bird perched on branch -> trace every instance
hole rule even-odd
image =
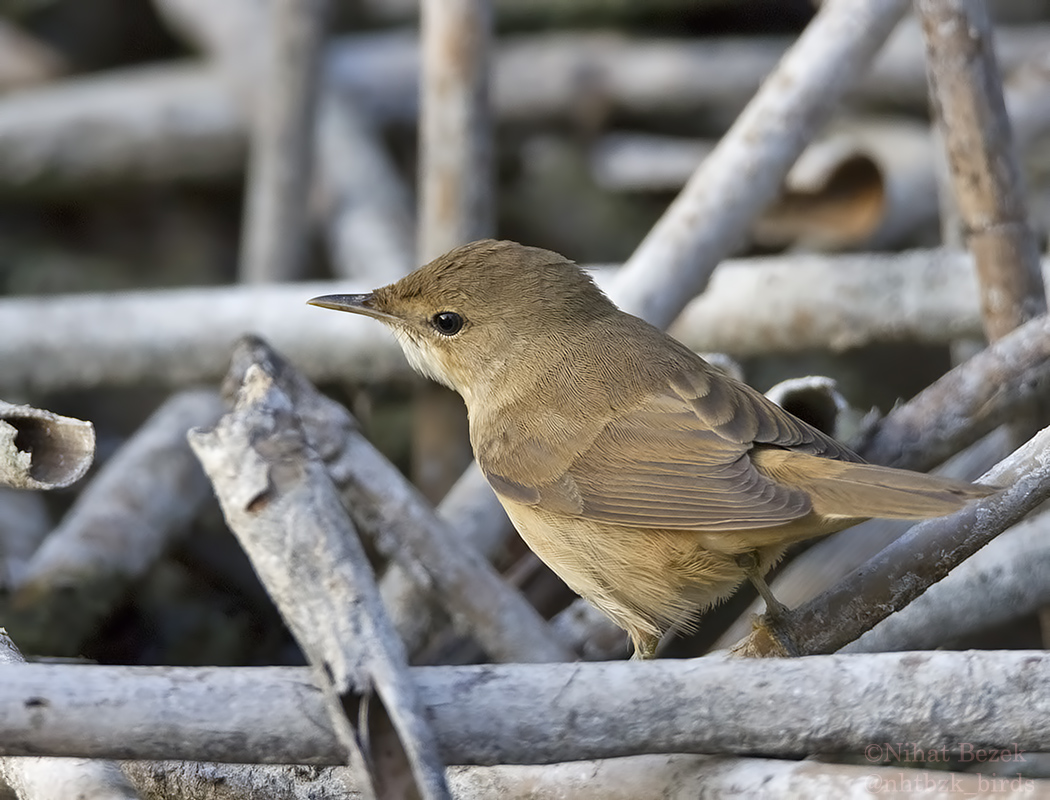
[[[872,517],[922,518],[947,514],[991,489],[913,472],[870,465],[841,444],[788,413],[746,385],[719,372],[685,346],[644,321],[618,309],[579,267],[556,253],[511,242],[483,240],[452,250],[397,282],[363,295],[333,295],[311,299],[310,304],[374,317],[392,329],[413,368],[459,392],[467,406],[472,447],[482,471],[524,540],[565,582],[629,633],[638,658],[653,658],[659,638],[670,629],[690,626],[702,610],[731,594],[746,577],[756,584],[772,612],[780,609],[762,577],[791,543],[837,531]]]

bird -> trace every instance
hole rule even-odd
[[[949,514],[992,488],[868,463],[844,445],[787,412],[744,383],[726,375],[663,331],[618,308],[577,264],[550,250],[490,239],[459,246],[395,282],[365,294],[319,296],[308,301],[311,305],[373,317],[391,329],[413,369],[461,394],[467,410],[471,444],[480,469],[524,541],[572,590],[592,603],[629,634],[637,660],[654,658],[661,638],[670,630],[689,630],[702,613],[750,579],[766,600],[768,613],[784,613],[762,578],[790,545],[846,528],[873,517],[918,519]]]

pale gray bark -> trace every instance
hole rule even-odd
[[[691,298],[703,290],[717,264],[741,244],[754,218],[776,197],[783,180],[794,161],[832,113],[835,105],[863,73],[909,5],[905,0],[828,0],[716,147],[624,266],[614,285],[611,297],[625,309],[663,328],[669,325]]]
[[[815,753],[863,753],[870,744],[913,742],[920,748],[958,752],[969,743],[1039,752],[1050,749],[1050,657],[1043,651],[940,651],[753,660],[715,658],[629,662],[412,668],[410,673],[447,764],[543,764],[652,753],[711,753],[800,757]],[[326,719],[321,692],[308,689],[312,672],[302,668],[143,668],[35,664],[0,668],[0,753],[26,752],[140,759],[163,758],[279,763],[306,757],[311,764],[338,761],[339,747]],[[776,724],[771,724],[770,707],[776,706]],[[46,702],[26,704],[34,696]]]
[[[493,558],[514,530],[510,521],[476,464],[472,463],[436,508],[437,515],[466,547],[472,548],[488,559]],[[428,600],[427,594],[410,573],[393,565],[385,572],[380,581],[381,595],[410,654],[418,652],[429,636],[441,623],[436,607]],[[554,631],[555,635],[566,645],[571,641]]]
[[[246,139],[245,121],[215,69],[184,63],[148,66],[71,78],[55,84],[0,97],[0,186],[4,192],[23,190],[54,193],[88,189],[102,185],[147,182],[212,180],[232,177],[242,172]]]
[[[191,390],[172,397],[111,457],[77,499],[61,523],[39,547],[23,571],[11,608],[5,608],[4,620],[26,648],[34,652],[75,655],[100,621],[107,617],[133,581],[140,579],[188,524],[210,496],[208,484],[185,441],[186,432],[193,426],[214,424],[222,412],[222,404],[214,390]]]
[[[45,391],[104,385],[150,383],[172,386],[221,378],[231,347],[246,330],[262,335],[314,380],[378,381],[412,374],[392,336],[372,321],[350,315],[329,314],[307,306],[304,301],[319,294],[369,292],[375,285],[362,283],[316,282],[287,286],[225,287],[32,297],[0,298],[0,326],[7,334],[0,339],[0,391]],[[943,343],[980,334],[981,325],[971,259],[965,254],[936,250],[889,255],[861,254],[842,256],[803,255],[729,260],[719,267],[707,292],[692,302],[672,329],[672,334],[694,349],[745,356],[805,349],[843,350],[877,342]],[[598,281],[607,288],[612,279],[603,271]]]
[[[879,342],[905,342],[941,344],[982,335],[977,286],[971,257],[963,252],[939,249],[906,251],[898,254],[864,253],[838,256],[807,254],[726,260],[715,272],[705,293],[691,302],[671,327],[669,332],[695,350],[725,352],[738,357],[826,348],[838,352]],[[1044,262],[1044,270],[1050,270],[1050,262]]]
[[[56,190],[133,180],[211,179],[236,175],[243,167],[248,116],[224,67],[157,65],[73,79],[0,98],[0,186]],[[791,43],[789,39],[756,37],[724,40],[631,39],[617,35],[578,32],[570,36],[518,36],[497,47],[493,73],[493,109],[499,119],[531,120],[573,116],[584,99],[598,93],[611,107],[633,113],[690,112],[713,106],[741,108]],[[416,39],[409,31],[341,37],[325,52],[329,81],[352,96],[361,113],[380,124],[392,120],[413,121],[418,113],[419,52]],[[916,25],[901,25],[854,92],[855,98],[925,108],[926,88],[921,36]],[[257,75],[237,41],[259,37],[253,6],[195,0],[157,0],[171,22],[177,18],[184,34],[220,56],[225,41],[215,29],[224,18],[235,42],[230,59],[248,66],[249,80]],[[1004,74],[1046,51],[1047,29],[1031,26],[996,31],[997,54]]]
[[[290,400],[259,365],[247,368],[234,408],[212,431],[192,430],[189,442],[213,483],[225,516],[314,669],[326,712],[359,780],[373,782],[379,797],[385,797],[390,783],[402,777],[394,773],[408,766],[415,781],[408,786],[425,799],[449,797],[434,738],[408,675],[404,649],[384,610],[368,558],[322,462],[307,443]],[[373,692],[396,732],[392,741],[380,741],[382,713],[369,705]]]
[[[0,401],[0,486],[22,489],[54,489],[69,486],[84,475],[93,461],[95,445],[95,432],[91,423],[27,405],[17,405]]]
[[[876,652],[935,648],[967,635],[1008,623],[1050,604],[1050,587],[1044,577],[1050,572],[1050,516],[1044,514],[1022,521],[990,543],[979,553],[961,564],[925,593],[845,647],[842,652]]]
[[[233,345],[247,330],[261,333],[313,378],[376,381],[412,374],[394,338],[373,321],[346,314],[330,314],[306,305],[307,299],[327,292],[366,291],[372,287],[349,288],[345,283],[318,282],[281,286],[220,287],[0,299],[0,326],[6,333],[0,340],[0,386],[17,391],[41,391],[103,385],[130,385],[146,383],[174,386],[219,379],[224,374]]]
[[[6,786],[13,791],[19,800],[68,800],[73,797],[79,800],[138,800],[139,795],[123,775],[116,763],[94,759],[25,757],[11,756],[0,759],[0,787]],[[0,665],[25,667],[23,657],[4,630],[0,627]]]
[[[908,769],[901,766],[849,765],[778,760],[677,754],[651,755],[547,765],[456,766],[449,769],[450,788],[456,800],[564,800],[693,800],[697,798],[751,796],[787,798],[841,797],[899,793],[910,787],[929,787],[930,793],[938,787],[969,796],[980,796],[983,776],[939,770]],[[339,778],[340,767],[308,771],[284,767],[204,764],[193,762],[125,762],[124,769],[147,800],[255,800],[262,792],[268,800],[345,800],[345,783]],[[1047,780],[1026,780],[1019,784],[1028,795],[1040,796],[1050,789]],[[983,790],[988,791],[987,775]]]

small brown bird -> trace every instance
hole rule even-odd
[[[760,587],[771,611],[776,603],[761,578],[791,543],[837,531],[871,517],[922,518],[947,514],[991,489],[907,471],[870,465],[845,447],[774,404],[756,391],[716,370],[689,349],[651,325],[618,309],[577,266],[556,253],[511,242],[484,240],[455,249],[395,283],[365,294],[315,297],[310,304],[374,317],[390,327],[416,370],[460,392],[468,409],[471,442],[479,465],[523,539],[573,590],[589,600],[629,633],[638,658],[651,658],[663,633],[692,624],[702,610],[729,595],[748,576]]]

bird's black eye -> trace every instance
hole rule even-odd
[[[438,332],[446,336],[452,336],[459,332],[463,326],[464,320],[458,313],[447,311],[436,313],[432,318],[432,324]]]

